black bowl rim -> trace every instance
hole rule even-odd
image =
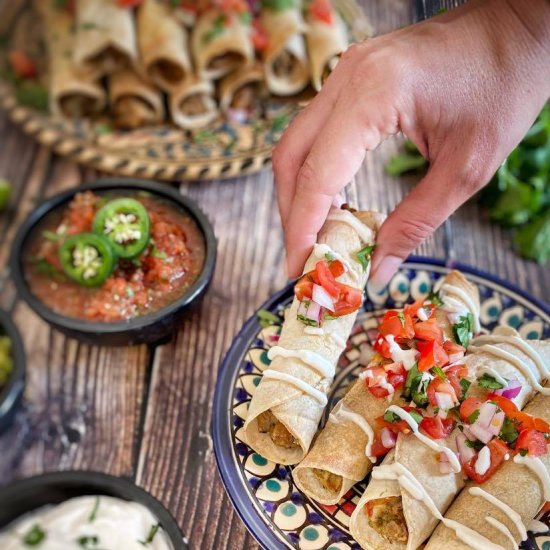
[[[46,200],[33,210],[21,225],[13,241],[10,262],[11,276],[21,296],[37,314],[49,323],[74,331],[95,334],[115,334],[125,331],[143,329],[158,322],[182,307],[189,305],[198,298],[213,276],[217,252],[217,244],[213,228],[207,217],[195,202],[168,185],[153,181],[128,178],[101,178],[56,194]],[[196,222],[205,239],[205,260],[202,271],[193,285],[178,299],[158,310],[126,321],[114,322],[93,322],[66,316],[56,312],[49,308],[32,293],[26,280],[22,263],[23,245],[33,229],[44,217],[66,202],[77,193],[85,191],[104,191],[109,189],[118,190],[146,191],[170,200],[188,212]]]
[[[184,550],[188,548],[186,540],[175,519],[167,508],[156,498],[152,494],[140,487],[130,479],[92,470],[70,470],[58,472],[50,472],[16,480],[0,486],[0,501],[4,494],[16,492],[28,487],[68,486],[75,487],[82,485],[96,488],[100,491],[104,491],[107,495],[142,504],[150,510],[161,525],[172,543],[174,550]],[[37,507],[29,507],[29,513]]]
[[[12,346],[13,370],[7,384],[0,390],[0,420],[10,413],[12,409],[16,406],[23,391],[26,377],[26,358],[23,343],[19,331],[11,317],[7,312],[0,310],[0,334],[5,334],[11,339]]]

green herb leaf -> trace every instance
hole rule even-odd
[[[261,326],[265,328],[272,325],[277,325],[281,322],[280,318],[276,315],[266,310],[262,309],[257,312],[257,317]]]
[[[519,452],[522,457],[523,457],[527,456],[528,452],[528,450],[526,449],[521,448],[520,450],[519,448]]]
[[[409,411],[409,413],[413,418],[417,424],[421,424],[419,423],[421,422],[423,417],[422,416],[420,413],[414,410]]]
[[[498,382],[494,377],[486,373],[484,373],[478,380],[478,385],[483,388],[488,389],[501,389],[505,387],[502,383]]]
[[[99,543],[99,537],[94,535],[90,535],[86,536],[82,536],[77,539],[77,543],[83,548],[87,549],[91,548],[92,545],[97,546]]]
[[[439,377],[440,379],[445,381],[447,379],[445,373],[441,367],[436,365],[431,368],[431,371],[434,375]]]
[[[23,539],[23,543],[27,546],[37,546],[41,544],[45,540],[46,536],[45,531],[41,528],[39,524],[35,524],[25,535]]]
[[[417,363],[414,364],[407,374],[404,387],[403,396],[405,399],[409,399],[411,396],[413,388],[418,382],[416,381],[421,378],[422,374],[418,370]]]
[[[155,246],[154,245],[151,251],[151,256],[156,257],[154,258],[164,259],[164,260],[168,258],[167,253],[164,251],[160,250]]]
[[[471,382],[465,378],[461,378],[459,383],[462,389],[462,394],[460,400],[463,401],[466,397],[468,391],[471,385]]]
[[[405,328],[405,318],[404,313],[400,311],[397,316],[403,328],[404,326]]]
[[[395,423],[400,421],[401,419],[397,414],[392,411],[388,410],[384,413],[383,418],[386,422]]]
[[[474,411],[468,416],[468,422],[471,424],[475,423],[480,414],[480,410],[478,409]]]
[[[470,335],[473,331],[473,316],[470,312],[466,316],[462,316],[459,318],[459,322],[453,325],[453,332],[455,341],[459,344],[465,348],[468,348],[470,341]]]
[[[318,322],[305,316],[301,314],[297,314],[297,319],[307,326],[317,327],[318,326]]]
[[[332,252],[329,252],[325,253],[325,259],[330,262],[335,260],[336,259],[333,253]]]
[[[153,542],[154,538],[157,533],[160,526],[160,525],[161,524],[157,523],[152,525],[148,534],[147,538],[143,541],[139,541],[142,545],[146,546],[150,543]]]
[[[433,304],[434,306],[439,307],[443,305],[443,300],[441,299],[439,291],[435,292],[431,290],[426,299],[426,300]]]
[[[369,245],[362,248],[358,253],[357,251],[356,257],[359,262],[363,268],[365,272],[368,268],[372,255],[376,245]]]
[[[270,9],[274,11],[283,11],[289,9],[295,8],[295,0],[261,0],[262,8]]]
[[[211,42],[215,38],[223,33],[225,28],[226,22],[226,16],[222,14],[215,19],[213,23],[212,28],[202,35],[202,40],[204,44]]]
[[[483,442],[482,442],[478,440],[473,441],[467,440],[465,442],[466,447],[472,448],[478,451],[484,446]]]
[[[100,503],[100,497],[96,496],[95,500],[94,505],[88,518],[88,522],[92,522],[96,519]]]
[[[499,436],[502,440],[506,442],[509,446],[514,447],[518,437],[519,433],[515,422],[511,420],[507,417],[505,417]]]

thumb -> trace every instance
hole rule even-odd
[[[387,284],[400,265],[414,249],[430,236],[456,209],[476,191],[479,186],[471,183],[471,179],[449,168],[449,163],[438,162],[431,166],[428,172],[418,185],[409,193],[388,217],[381,227],[377,239],[377,244],[373,259],[369,286],[374,292],[381,291]]]

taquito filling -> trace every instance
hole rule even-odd
[[[198,116],[204,114],[208,112],[208,107],[205,94],[201,92],[197,92],[188,96],[182,100],[180,104],[180,108],[181,112],[188,116]]]
[[[207,68],[211,70],[231,70],[237,66],[245,61],[244,56],[237,52],[226,52],[222,54],[214,57],[208,62]]]
[[[370,527],[386,540],[391,543],[406,543],[408,539],[408,531],[403,511],[402,498],[397,496],[381,498],[371,500],[366,503],[365,509]]]
[[[294,449],[299,447],[299,443],[283,424],[274,416],[272,412],[268,410],[258,415],[257,420],[258,429],[260,433],[268,433],[274,444],[287,449]]]
[[[333,493],[339,493],[341,489],[343,481],[342,476],[329,472],[326,470],[315,468],[311,468],[312,472],[319,482],[323,488]]]
[[[116,125],[125,128],[135,128],[156,122],[156,114],[154,108],[146,101],[140,97],[128,95],[121,97],[115,102],[114,109],[114,116]]]
[[[180,82],[185,76],[185,72],[179,64],[165,58],[159,59],[150,66],[150,73],[151,77],[161,79],[162,81],[174,84]]]
[[[100,106],[98,102],[95,98],[78,93],[68,93],[63,95],[59,99],[59,103],[60,109],[63,115],[69,118],[78,118],[90,116],[100,111]]]
[[[91,64],[106,72],[113,72],[121,69],[127,66],[129,62],[127,54],[121,51],[117,48],[111,45],[104,49],[103,49],[95,55],[90,57],[87,61]]]
[[[242,109],[244,110],[252,108],[256,103],[259,98],[260,92],[261,90],[260,83],[256,82],[250,82],[243,85],[236,90],[231,101],[230,107],[234,109]]]
[[[273,73],[277,78],[293,80],[298,77],[299,77],[302,69],[302,63],[293,53],[287,50],[283,50],[273,61],[272,67],[273,69]]]

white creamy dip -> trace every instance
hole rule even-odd
[[[5,550],[27,550],[32,547],[41,550],[78,550],[84,548],[100,548],[104,550],[172,550],[173,546],[160,526],[154,533],[154,528],[159,522],[145,506],[138,503],[101,495],[103,496],[85,496],[73,498],[58,505],[42,507],[14,521],[0,533],[0,549]],[[25,543],[25,538],[31,534],[44,533],[41,542],[33,546]],[[87,546],[84,538],[88,537]]]

